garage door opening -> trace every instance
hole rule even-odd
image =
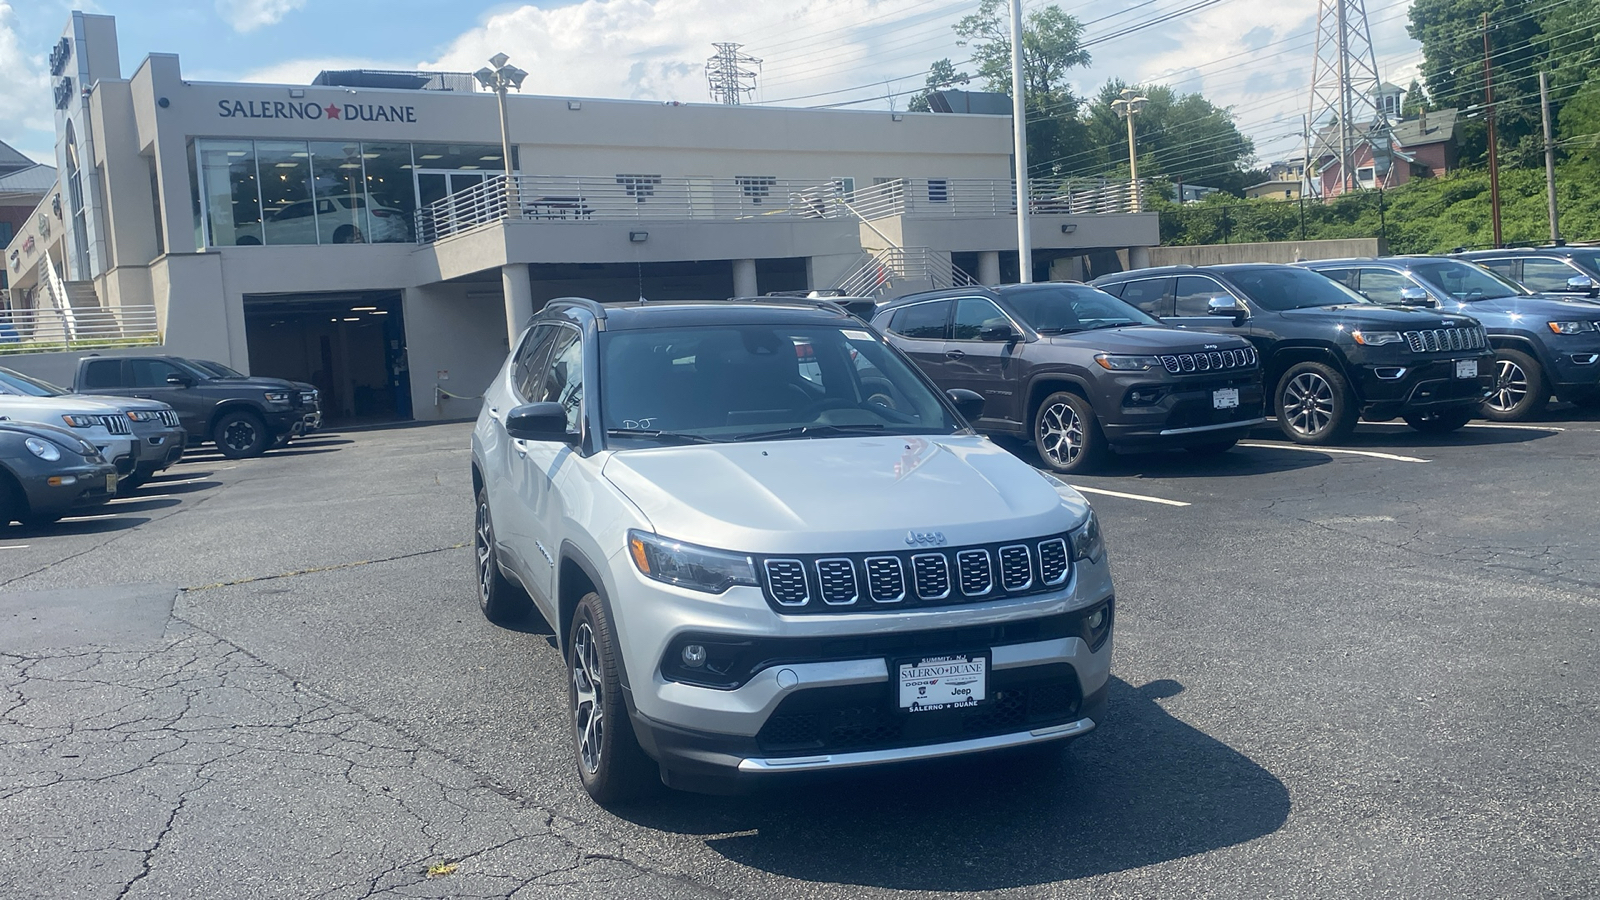
[[[331,294],[245,295],[244,304],[251,373],[312,383],[320,390],[325,423],[343,425],[411,420],[412,408],[401,298],[398,292],[346,293]]]

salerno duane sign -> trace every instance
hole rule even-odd
[[[330,103],[325,106],[315,100],[263,101],[217,100],[220,118],[337,120],[371,122],[389,122],[413,124],[417,122],[414,105],[398,105],[343,103]]]

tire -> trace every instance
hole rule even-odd
[[[1274,405],[1277,410],[1281,429],[1292,442],[1311,445],[1324,445],[1337,442],[1349,436],[1357,423],[1356,399],[1345,378],[1335,367],[1319,362],[1303,362],[1291,366],[1280,378],[1274,393]]]
[[[641,749],[635,737],[621,691],[616,645],[609,618],[598,594],[591,592],[581,598],[573,614],[566,648],[570,707],[572,713],[574,748],[579,775],[585,789],[598,804],[608,807],[639,799],[659,783],[659,768]]]
[[[337,227],[333,235],[333,243],[342,244],[365,243],[365,239],[360,229],[352,225],[345,224]]]
[[[1495,382],[1493,393],[1481,406],[1483,416],[1493,421],[1504,422],[1522,421],[1545,408],[1551,393],[1545,379],[1542,365],[1533,357],[1521,351],[1507,348],[1495,349]]]
[[[499,566],[486,488],[479,488],[476,495],[474,533],[474,560],[480,608],[486,619],[497,624],[514,622],[526,615],[531,600],[505,576]]]
[[[1412,429],[1424,434],[1445,434],[1457,431],[1466,425],[1476,414],[1476,408],[1469,407],[1462,409],[1456,409],[1408,415],[1403,418]]]
[[[1033,436],[1039,457],[1048,468],[1057,473],[1081,473],[1090,471],[1101,464],[1107,451],[1107,443],[1093,410],[1085,399],[1072,392],[1057,392],[1046,397],[1034,414]]]
[[[226,413],[219,418],[212,429],[212,439],[221,454],[228,459],[239,459],[260,456],[267,448],[270,440],[265,425],[260,416],[253,412],[241,410]]]
[[[1185,448],[1188,452],[1197,456],[1206,457],[1219,455],[1232,449],[1238,442],[1238,438],[1226,439],[1203,444],[1190,445]]]

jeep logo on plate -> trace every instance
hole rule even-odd
[[[921,545],[930,546],[946,545],[946,539],[942,532],[936,531],[919,532],[914,530],[906,532],[905,543],[912,546]]]

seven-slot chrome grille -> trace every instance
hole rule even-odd
[[[164,426],[171,427],[176,427],[180,424],[178,414],[173,410],[167,409],[156,411],[160,421]]]
[[[1163,367],[1169,372],[1174,374],[1219,371],[1253,367],[1257,364],[1258,356],[1254,347],[1180,354],[1169,354],[1157,356]]]
[[[1001,599],[1061,589],[1070,579],[1071,569],[1067,539],[1058,535],[1000,544],[852,554],[827,554],[758,558],[764,592],[772,606],[790,613],[856,612],[912,606],[939,606]]]
[[[1403,336],[1411,352],[1447,352],[1467,350],[1481,350],[1487,345],[1483,330],[1478,325],[1403,332]]]

